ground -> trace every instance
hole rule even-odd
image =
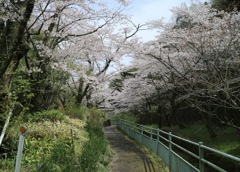
[[[114,152],[114,156],[110,165],[110,171],[113,172],[164,172],[166,171],[166,167],[162,161],[158,158],[157,157],[150,154],[150,152],[145,149],[134,141],[128,138],[118,131],[115,126],[108,126],[110,127],[105,127],[104,130],[105,136],[109,143],[111,148]]]

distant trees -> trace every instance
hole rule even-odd
[[[237,0],[211,0],[211,1],[213,8],[215,8],[219,10],[222,10],[230,12],[234,10],[235,9],[239,11],[240,9],[240,2]]]

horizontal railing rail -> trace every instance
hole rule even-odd
[[[222,172],[229,171],[239,171],[240,167],[240,158],[227,154],[206,146],[201,142],[197,143],[183,138],[166,131],[145,126],[135,123],[121,119],[115,119],[112,123],[116,124],[118,128],[137,141],[141,144],[147,147],[158,155],[167,165],[171,171],[176,172],[213,172],[218,171]]]

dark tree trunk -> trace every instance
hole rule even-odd
[[[81,105],[84,98],[87,94],[89,90],[90,85],[88,83],[84,89],[83,86],[84,88],[83,84],[84,86],[84,82],[81,78],[80,80],[78,92],[76,98],[76,105],[79,106]]]
[[[201,112],[201,116],[204,123],[211,138],[216,138],[217,136],[214,130],[212,122],[211,115],[210,114],[202,113]]]
[[[159,130],[160,129],[162,128],[162,112],[163,114],[162,106],[158,105],[156,114],[157,116],[157,121]]]

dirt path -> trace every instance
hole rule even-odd
[[[117,130],[115,126],[108,126],[110,127],[105,127],[104,132],[105,132],[105,136],[115,154],[112,161],[110,165],[110,171],[113,172],[165,172],[163,162],[156,158],[150,157],[148,152],[138,146],[134,141],[127,139]]]

